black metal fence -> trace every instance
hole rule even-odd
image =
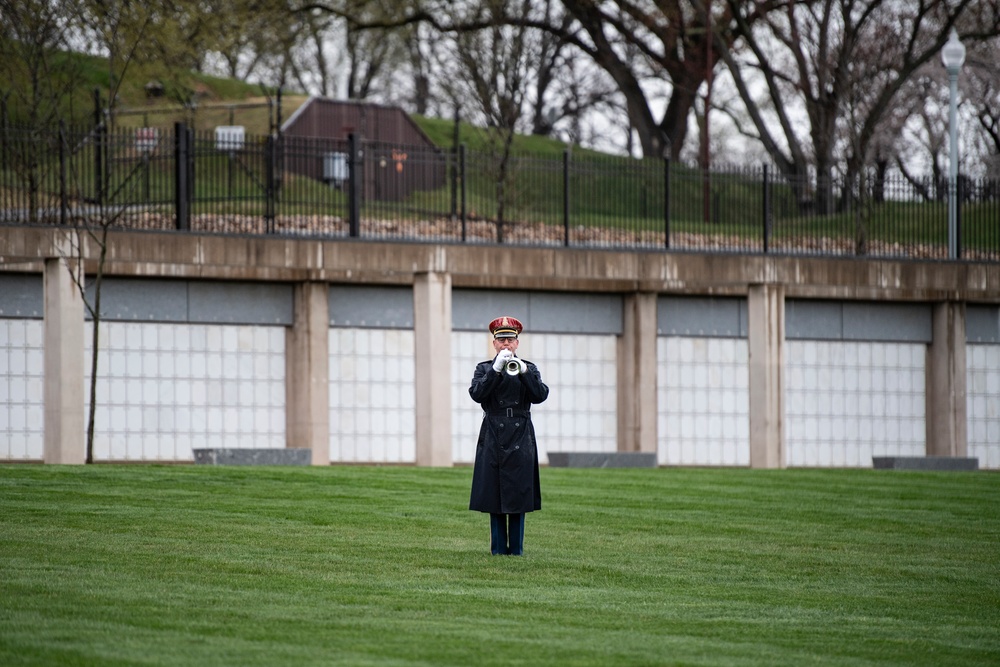
[[[108,225],[114,228],[376,240],[689,251],[947,259],[951,242],[960,258],[976,261],[1000,260],[1000,182],[962,178],[956,185],[957,209],[950,239],[947,183],[922,182],[862,173],[853,178],[826,181],[786,179],[768,167],[703,171],[655,159],[642,160],[567,152],[546,157],[504,154],[500,152],[378,144],[352,135],[348,140],[196,133],[179,122],[171,132],[146,128],[109,132],[104,129],[38,131],[5,126],[0,143],[0,224]]]

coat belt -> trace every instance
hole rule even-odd
[[[494,410],[486,411],[487,416],[494,417],[530,417],[530,412],[522,410],[516,410],[512,408],[508,408],[504,410]]]

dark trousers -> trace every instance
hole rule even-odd
[[[493,555],[521,555],[523,551],[524,519],[525,513],[509,514],[490,513],[491,533],[491,551]]]

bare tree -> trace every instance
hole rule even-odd
[[[1000,60],[1000,36],[997,38],[975,45],[969,50],[960,83],[966,93],[963,97],[971,109],[978,129],[973,146],[978,146],[981,161],[986,167],[986,175],[994,179],[1000,179],[1000,69],[997,65]]]
[[[546,43],[551,55],[570,47],[601,69],[613,81],[644,154],[659,157],[667,148],[674,157],[678,156],[687,133],[687,122],[700,86],[719,60],[719,45],[730,45],[736,34],[727,3],[704,4],[705,0],[668,0],[653,4],[636,0],[561,0],[562,11],[555,11],[555,5],[544,0],[522,3],[500,3],[496,11],[487,14],[463,11],[476,3],[454,3],[447,0],[412,0],[397,4],[395,13],[362,16],[372,5],[361,0],[307,3],[303,8],[320,9],[349,19],[357,28],[372,29],[395,28],[416,23],[428,23],[440,34],[474,33],[497,24],[545,32],[555,40]],[[670,89],[667,107],[659,118],[654,112],[664,88]],[[758,8],[782,4],[782,0],[770,0]],[[748,14],[743,20],[752,22],[753,16]]]
[[[3,76],[8,116],[35,126],[52,126],[58,118],[66,118],[71,112],[71,96],[78,84],[79,63],[69,59],[53,57],[58,51],[69,50],[72,16],[65,7],[43,0],[0,0],[0,27],[4,33],[0,40],[0,70]]]
[[[202,51],[210,50],[219,54],[227,66],[226,74],[231,78],[245,80],[257,73],[260,66],[269,55],[273,55],[283,41],[282,37],[295,30],[290,25],[291,17],[281,4],[264,0],[211,0],[211,12],[191,12],[192,18],[183,23],[200,34],[209,31],[213,38],[202,40]],[[203,30],[199,24],[207,24]]]
[[[96,38],[106,51],[108,64],[108,90],[107,107],[109,111],[116,106],[118,94],[129,67],[142,59],[142,52],[147,49],[153,50],[153,41],[147,38],[158,31],[150,30],[159,14],[156,9],[140,3],[117,2],[113,0],[77,0],[77,16],[80,23]],[[109,115],[109,120],[113,121],[113,115]]]
[[[977,4],[970,0],[922,0],[916,3],[891,0],[823,0],[815,2],[788,2],[782,12],[768,13],[766,20],[752,24],[744,18],[760,4],[727,0],[740,29],[743,51],[724,51],[724,57],[754,127],[754,137],[762,142],[774,162],[797,191],[800,203],[813,204],[824,213],[833,207],[832,174],[836,163],[845,162],[848,181],[870,160],[873,146],[885,143],[877,139],[906,81],[922,66],[938,57],[952,27],[976,10],[979,23],[973,34],[981,38],[998,31],[996,0]],[[818,187],[814,192],[805,187],[805,178],[814,169]],[[798,110],[808,122],[802,130],[794,116]],[[754,80],[762,84],[763,94],[756,94],[750,83]]]
[[[577,46],[610,75],[624,99],[629,121],[636,133],[644,155],[659,157],[666,151],[675,159],[680,156],[687,136],[688,122],[701,88],[707,86],[706,101],[710,103],[711,81],[718,62],[734,45],[741,32],[793,0],[764,0],[748,5],[736,21],[732,4],[720,0],[667,0],[655,3],[626,0],[603,2],[596,0],[564,0],[563,4],[583,28],[568,36],[568,41]],[[661,90],[668,91],[665,109],[659,118],[653,111],[659,100]]]
[[[327,42],[335,31],[334,20],[330,17],[316,12],[303,21],[306,27],[306,42],[311,45],[312,59],[315,69],[312,78],[319,91],[320,96],[333,97],[336,93],[336,84],[335,71],[337,60],[336,56],[331,57],[327,52]],[[309,90],[310,86],[303,75],[297,77],[302,90]]]
[[[431,58],[427,52],[428,48],[429,37],[424,35],[425,29],[422,24],[416,24],[405,29],[404,34],[405,47],[409,57],[408,61],[412,82],[412,90],[409,101],[413,112],[422,115],[427,115],[431,106],[432,86]]]
[[[7,84],[1,92],[3,105],[1,122],[4,135],[3,167],[10,170],[24,183],[28,198],[26,205],[30,221],[35,221],[43,203],[40,192],[44,153],[35,149],[49,137],[61,118],[74,120],[73,93],[77,86],[78,62],[54,56],[67,47],[72,17],[65,9],[44,0],[0,0],[0,22],[4,36],[0,38],[0,69]],[[18,124],[18,137],[8,135],[12,121]]]
[[[61,80],[58,76],[45,83],[42,79],[59,70],[55,63],[62,60],[59,48],[65,43],[73,17],[89,20],[88,26],[106,36],[115,56],[109,58],[109,100],[114,99],[151,20],[151,15],[142,10],[116,8],[112,16],[96,17],[92,13],[104,7],[103,3],[85,3],[72,7],[76,14],[56,14],[51,11],[58,3],[39,2],[34,5],[1,6],[5,15],[19,22],[20,65],[35,78],[32,109],[28,116],[38,136],[30,136],[26,144],[25,159],[34,172],[43,161],[50,162],[53,150],[63,156],[86,147],[107,155],[107,129],[102,118],[83,141],[71,143],[64,122],[59,122],[58,146],[46,146],[40,139],[42,127],[46,136],[52,136],[52,128],[60,114],[63,89],[51,87],[52,81]],[[60,211],[71,210],[75,225],[64,227],[72,257],[66,257],[72,278],[92,319],[90,401],[87,425],[86,462],[93,463],[93,453],[98,373],[101,286],[108,247],[108,232],[125,211],[109,203],[106,192],[100,192],[90,201],[69,198],[68,191],[81,191],[79,184],[67,183],[60,200]],[[91,277],[93,289],[88,289],[85,264],[95,246],[97,258]],[[68,181],[82,181],[87,175],[72,170],[67,176]],[[91,161],[89,168],[97,170]]]
[[[510,196],[509,189],[513,167],[512,152],[513,139],[524,115],[525,90],[531,56],[530,43],[526,30],[508,26],[501,20],[507,10],[505,0],[483,0],[472,7],[468,7],[469,15],[452,17],[453,19],[488,26],[478,31],[461,31],[451,35],[452,47],[449,51],[457,57],[451,65],[454,69],[449,76],[452,98],[467,100],[466,111],[475,113],[485,126],[485,135],[493,157],[490,163],[495,190],[497,241],[503,242],[506,211]],[[529,11],[530,0],[521,0],[519,10]],[[442,62],[442,67],[449,67],[448,63]]]

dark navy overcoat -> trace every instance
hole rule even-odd
[[[549,389],[542,381],[538,367],[526,360],[527,372],[514,376],[492,370],[493,360],[478,363],[469,390],[471,398],[482,405],[484,415],[477,444],[469,510],[510,514],[534,511],[541,508],[538,459],[535,434],[530,415],[531,405],[543,402],[547,398]]]

